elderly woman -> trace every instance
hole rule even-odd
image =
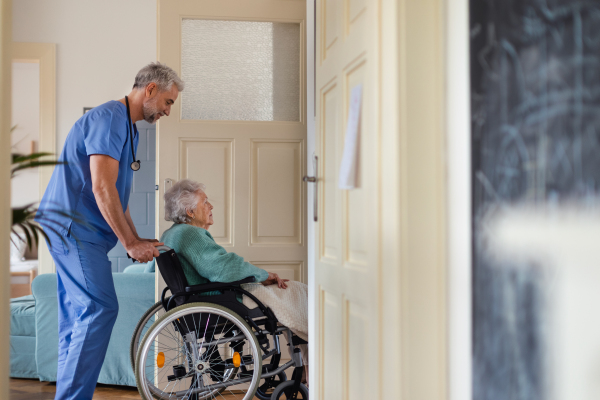
[[[273,310],[279,321],[304,340],[308,340],[307,305],[307,286],[302,283],[280,278],[277,274],[263,270],[247,262],[237,254],[227,251],[214,240],[208,230],[213,223],[212,206],[207,197],[204,184],[184,179],[173,185],[165,194],[165,219],[175,223],[161,236],[161,242],[176,251],[188,283],[194,285],[210,282],[233,282],[252,276],[263,285],[250,284],[243,287]],[[250,308],[256,307],[254,301],[244,296],[244,304]],[[301,348],[305,365],[308,365],[307,347]]]
[[[277,274],[268,272],[252,265],[236,254],[227,252],[223,247],[217,244],[208,230],[213,223],[212,206],[204,192],[205,188],[203,184],[184,179],[173,185],[165,194],[165,220],[174,222],[173,226],[163,233],[161,241],[176,251],[189,284],[194,285],[210,282],[232,282],[253,276],[256,282],[260,282],[264,285],[276,284],[280,288],[287,288],[286,279],[281,279]]]

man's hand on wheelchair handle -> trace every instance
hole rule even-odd
[[[269,275],[267,279],[261,283],[265,286],[267,286],[273,284],[277,284],[279,288],[286,289],[287,289],[287,285],[285,282],[289,281],[289,279],[282,279],[275,273],[269,272]]]
[[[144,263],[150,261],[155,257],[158,257],[160,254],[156,247],[157,246],[165,245],[164,243],[156,241],[141,240],[137,240],[130,245],[126,247],[126,251],[131,258],[141,263]]]
[[[144,242],[148,242],[157,243],[160,241],[156,239],[142,238],[138,237],[137,239],[140,241]]]

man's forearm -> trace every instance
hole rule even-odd
[[[106,221],[123,245],[125,247],[136,241],[137,239],[128,222],[122,210],[122,205],[120,201],[118,192],[115,186],[110,185],[94,189],[94,194],[99,208]]]
[[[133,222],[130,213],[129,208],[128,206],[124,215],[127,222],[127,223],[132,231],[132,232],[136,238],[137,239],[139,239],[139,235],[138,234],[135,226]]]

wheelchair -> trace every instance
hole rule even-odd
[[[131,340],[130,355],[138,389],[143,399],[172,399],[189,400],[230,399],[248,400],[255,398],[263,400],[308,399],[309,391],[301,382],[303,366],[301,351],[297,346],[306,342],[292,333],[290,329],[279,325],[274,313],[254,296],[242,288],[241,284],[255,282],[253,277],[230,283],[213,282],[201,285],[189,286],[175,251],[165,246],[158,246],[160,256],[156,258],[156,265],[167,285],[159,301],[147,311],[138,323]],[[290,348],[291,360],[281,366],[280,335],[285,335]],[[250,297],[259,307],[250,310],[238,300],[242,295]],[[292,379],[288,381],[286,371],[293,367]]]

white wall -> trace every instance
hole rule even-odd
[[[146,64],[156,60],[157,48],[157,9],[156,0],[105,0],[99,1],[77,0],[20,0],[13,3],[13,42],[40,42],[55,43],[57,50],[56,72],[57,152],[61,150],[68,132],[74,123],[83,114],[83,107],[92,107],[108,101],[121,98],[130,92],[136,72]]]
[[[31,141],[38,141],[40,126],[40,71],[38,63],[30,63],[12,62],[12,121],[11,126],[15,127],[11,135],[12,153],[29,154],[31,150]],[[11,206],[22,206],[37,202],[39,198],[39,175],[37,170],[22,170],[11,181]]]

